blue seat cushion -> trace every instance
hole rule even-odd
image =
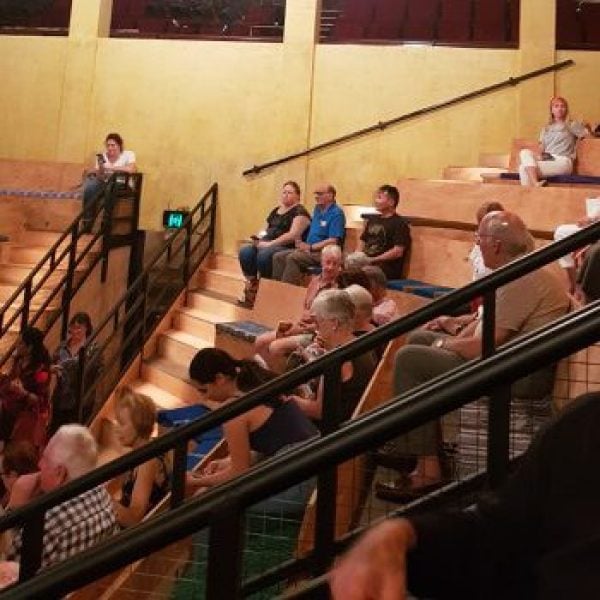
[[[202,417],[210,411],[207,408],[200,405],[194,405],[175,409],[163,410],[158,411],[157,418],[158,425],[169,428],[182,426]],[[206,432],[195,438],[196,446],[193,452],[188,453],[187,470],[192,469],[204,456],[210,452],[223,437],[221,427],[217,427]]]
[[[237,321],[233,322],[217,323],[216,328],[217,333],[225,333],[234,337],[240,338],[249,342],[254,342],[257,337],[261,334],[271,330],[271,328],[251,321]]]
[[[389,280],[387,285],[388,289],[400,291],[405,291],[426,298],[434,298],[443,294],[453,291],[454,288],[432,284],[412,279],[401,279],[399,280]]]
[[[549,183],[564,184],[583,184],[600,185],[600,176],[579,175],[573,174],[571,175],[564,175],[550,176],[545,178]],[[519,180],[519,174],[512,172],[500,173],[500,179],[511,180]]]

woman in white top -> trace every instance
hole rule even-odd
[[[568,120],[569,109],[567,101],[561,97],[553,97],[550,103],[550,116],[548,124],[541,130],[539,140],[539,152],[536,153],[528,149],[521,150],[519,172],[521,184],[525,186],[543,186],[546,182],[543,177],[571,174],[573,167],[573,161],[576,155],[575,148],[577,140],[591,134],[590,130],[582,123]]]
[[[98,195],[104,190],[107,177],[118,171],[133,173],[137,171],[135,153],[130,150],[124,150],[124,143],[122,137],[117,133],[109,133],[105,139],[105,152],[96,155],[95,169],[88,171],[84,184],[83,201],[84,211],[83,230],[87,231],[91,229],[94,216],[92,206]]]

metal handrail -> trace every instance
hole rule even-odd
[[[506,79],[497,83],[455,97],[448,100],[412,111],[391,119],[379,122],[375,124],[313,146],[301,151],[287,155],[281,158],[256,165],[243,171],[244,176],[259,174],[263,170],[309,155],[342,143],[356,139],[375,132],[382,131],[389,127],[438,111],[475,98],[495,92],[508,87],[513,87],[527,80],[566,68],[575,64],[573,60],[569,59],[549,66],[531,71],[523,75]]]
[[[43,329],[44,336],[61,316],[66,323],[70,301],[102,258],[100,252],[90,261],[77,282],[73,283],[75,271],[90,255],[95,244],[110,232],[110,223],[105,219],[101,219],[101,224],[99,229],[81,251],[77,250],[78,243],[84,233],[80,227],[85,214],[83,210],[70,224],[38,262],[19,286],[4,303],[0,309],[0,338],[20,319],[20,331],[27,325],[35,325],[52,302],[59,294],[67,292],[67,298],[63,298],[60,310],[48,319]],[[31,306],[36,295],[52,275],[59,270],[60,266],[66,259],[68,263],[65,274],[41,303],[35,313],[31,315]],[[113,200],[115,174],[107,182],[106,191],[99,194],[93,202],[93,220],[95,221]],[[10,359],[17,344],[16,340],[0,358],[0,368]],[[11,310],[12,306],[23,295],[23,301],[10,318],[5,319],[6,313]],[[61,249],[70,236],[70,241]]]
[[[30,504],[0,519],[0,530],[23,523],[27,529],[40,513],[168,451],[176,449],[173,485],[173,511],[183,498],[185,449],[187,441],[257,406],[267,397],[272,397],[324,372],[331,372],[343,362],[374,348],[382,343],[407,332],[454,307],[483,294],[486,299],[499,287],[555,260],[563,255],[600,238],[600,223],[594,223],[569,237],[538,250],[511,263],[480,280],[467,285],[408,315],[323,356],[316,361],[280,377],[196,421],[164,435],[144,446],[74,481],[35,500]],[[432,402],[415,410],[418,417],[409,412],[406,418],[407,429],[436,416],[439,404]],[[561,321],[570,326],[556,325],[547,329],[562,334],[565,328],[572,335],[586,312],[570,315]],[[512,356],[513,349],[523,347],[536,354],[527,344],[535,334],[502,348],[499,355]],[[432,382],[402,397],[407,399],[402,405],[405,409],[413,404],[409,399],[416,397],[439,380]],[[450,384],[458,374],[447,376],[443,390],[446,397]],[[469,373],[478,366],[476,361],[463,369]],[[598,336],[597,320],[592,334],[586,333],[585,341],[592,335]],[[493,318],[489,310],[484,310],[484,331],[486,327],[485,319]],[[566,351],[561,356],[571,353],[570,346],[565,345]],[[596,302],[593,315],[597,316],[599,308]],[[450,399],[445,406],[454,401],[453,408],[459,403]],[[340,438],[339,433],[333,433],[336,440]],[[239,479],[247,483],[248,476]],[[494,365],[503,364],[495,359]],[[505,378],[500,380],[504,384],[508,383]],[[353,431],[346,426],[343,431]],[[441,398],[438,389],[437,402]],[[228,490],[233,483],[225,485]],[[483,390],[479,384],[478,393]],[[307,475],[303,469],[300,475]],[[417,422],[413,419],[423,417]],[[396,434],[402,430],[394,429]]]
[[[214,244],[214,232],[218,193],[218,184],[214,182],[185,218],[181,228],[175,231],[155,253],[142,272],[128,287],[95,329],[79,352],[79,381],[77,402],[81,410],[87,399],[94,396],[101,379],[88,383],[89,376],[103,359],[103,353],[120,333],[120,326],[135,321],[129,332],[125,332],[119,348],[129,350],[130,357],[124,361],[121,352],[114,355],[111,360],[102,365],[109,372],[109,367],[119,361],[120,366],[117,378],[121,376],[152,334],[157,324],[147,327],[148,316],[160,303],[167,291],[163,290],[157,302],[153,305],[149,305],[148,300],[150,277],[158,263],[165,258],[167,266],[183,252],[182,278],[175,294],[179,294],[187,285],[192,275]],[[204,243],[205,249],[193,264],[190,264],[195,253],[199,251]],[[103,332],[112,326],[112,332],[100,342]],[[143,314],[137,319],[132,318],[141,310]],[[89,350],[97,344],[96,352],[92,354]],[[198,236],[197,240],[192,244],[193,236]],[[205,231],[199,231],[205,226]],[[200,218],[194,223],[196,217]]]
[[[209,525],[224,508],[236,507],[241,510],[266,496],[271,495],[307,478],[320,469],[346,460],[367,450],[375,440],[380,443],[460,407],[470,400],[479,396],[499,381],[513,381],[548,362],[553,362],[597,341],[600,334],[600,300],[577,313],[570,313],[541,332],[534,332],[507,345],[492,357],[479,361],[472,361],[464,367],[416,388],[410,393],[394,398],[387,404],[347,424],[331,435],[311,442],[256,467],[252,471],[213,489],[181,506],[119,534],[118,543],[112,538],[42,573],[33,579],[0,593],[0,598],[46,597],[70,591],[164,547]],[[31,515],[50,499],[66,499],[58,490],[1,520],[0,526],[15,525],[27,513]],[[81,480],[66,484],[74,490]],[[107,471],[111,464],[101,469]]]

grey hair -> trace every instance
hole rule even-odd
[[[387,278],[384,272],[380,267],[373,265],[368,265],[361,268],[366,275],[371,283],[371,290],[375,287],[380,288],[387,288]]]
[[[83,475],[95,468],[97,463],[98,455],[97,443],[87,427],[76,424],[68,424],[60,427],[50,440],[47,447],[47,452],[50,452],[52,463],[65,467],[70,479],[74,479]]]
[[[330,289],[323,291],[317,295],[311,307],[311,312],[320,318],[335,318],[341,326],[352,327],[353,325],[356,311],[355,306],[350,296],[345,290]]]
[[[360,312],[366,314],[372,314],[373,304],[373,298],[370,292],[363,287],[357,284],[352,284],[344,290],[350,297],[355,307],[356,312]]]
[[[331,256],[333,258],[337,259],[341,265],[342,259],[342,252],[340,247],[336,244],[331,244],[323,248],[321,252],[321,259],[327,256]]]
[[[370,260],[364,252],[357,251],[351,253],[347,255],[344,262],[344,266],[346,269],[357,268],[362,268],[369,265]]]

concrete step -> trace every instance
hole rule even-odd
[[[234,297],[240,297],[243,291],[244,285],[244,280],[242,275],[223,270],[217,269],[207,270],[203,269],[199,272],[196,280],[199,287],[214,291]]]
[[[154,385],[166,391],[170,394],[180,399],[185,405],[198,403],[202,399],[200,394],[190,381],[188,368],[185,367],[168,359],[155,357],[144,362],[142,366],[142,376],[145,381]]]
[[[215,334],[215,327],[214,322],[204,318],[203,314],[192,309],[184,307],[176,310],[173,316],[173,324],[174,328],[184,331],[205,340],[210,344],[214,344]]]
[[[158,357],[167,359],[187,369],[191,361],[197,352],[202,349],[213,345],[203,339],[182,331],[171,329],[160,335],[158,342]]]
[[[252,318],[252,311],[227,302],[207,294],[201,290],[188,292],[187,303],[187,309],[193,309],[198,317],[214,323],[226,322],[240,320],[247,320]]]
[[[154,402],[159,410],[165,410],[184,407],[186,404],[183,400],[164,389],[150,382],[142,380],[135,380],[131,386],[136,392],[144,394],[150,397]]]

